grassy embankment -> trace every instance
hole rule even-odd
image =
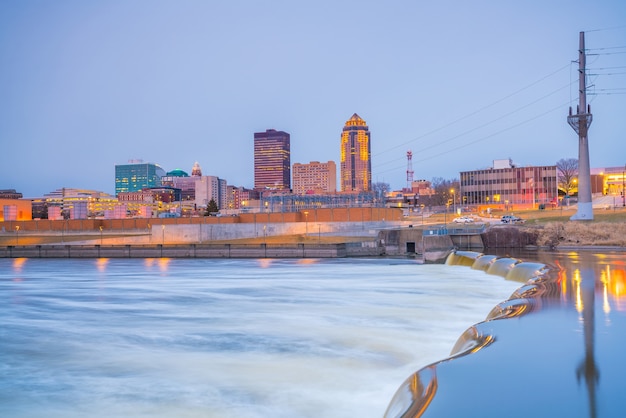
[[[626,208],[622,207],[607,209],[594,209],[594,221],[571,221],[570,217],[576,213],[573,209],[522,210],[511,212],[492,212],[493,220],[498,220],[503,214],[513,214],[525,220],[524,224],[515,227],[534,229],[537,233],[537,244],[543,246],[613,246],[626,247]],[[444,222],[444,216],[439,214],[429,218],[429,222]],[[452,217],[448,214],[446,222],[450,223]]]

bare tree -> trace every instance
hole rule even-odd
[[[564,158],[566,159],[561,159],[556,163],[558,180],[558,186],[568,197],[571,191],[575,189],[575,181],[578,175],[578,159],[572,158]]]
[[[459,198],[459,186],[460,184],[458,179],[452,179],[450,180],[438,177],[432,179],[432,187],[436,194],[433,197],[433,205],[444,205],[449,203],[452,204],[452,199],[454,198],[458,204]]]
[[[381,182],[377,182],[372,184],[372,190],[375,194],[375,196],[376,202],[382,205],[385,201],[386,194],[391,190],[390,185],[387,183]]]

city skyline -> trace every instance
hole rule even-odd
[[[300,162],[340,160],[337,144],[346,117],[356,112],[366,119],[375,139],[372,144],[372,182],[387,182],[395,190],[406,185],[406,151],[412,150],[414,179],[455,178],[462,171],[485,169],[494,159],[511,158],[519,165],[550,165],[562,158],[577,157],[577,139],[566,121],[568,107],[577,101],[576,61],[579,31],[585,31],[589,56],[590,105],[595,118],[589,133],[591,167],[625,165],[626,154],[617,152],[625,135],[620,110],[626,107],[626,5],[617,0],[599,2],[591,6],[581,1],[553,4],[533,0],[519,5],[484,0],[470,4],[459,1],[429,4],[401,0],[392,4],[348,1],[301,4],[277,1],[262,3],[242,0],[226,3],[190,1],[180,5],[165,1],[99,2],[25,0],[0,4],[0,55],[5,65],[0,68],[0,189],[13,188],[27,197],[36,197],[62,187],[87,188],[114,194],[114,166],[138,158],[172,169],[185,168],[200,160],[205,172],[228,180],[229,185],[253,187],[253,133],[273,127],[291,134],[291,161]],[[354,30],[357,21],[364,29]]]

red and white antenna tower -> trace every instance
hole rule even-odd
[[[411,190],[413,181],[414,172],[412,166],[412,151],[408,150],[406,156],[407,154],[407,172],[406,170],[407,178],[407,190]]]

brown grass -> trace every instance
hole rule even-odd
[[[573,209],[563,210],[559,209],[515,211],[515,215],[522,217],[526,221],[523,227],[535,229],[537,233],[537,245],[555,247],[560,246],[626,246],[626,208],[619,207],[608,210],[604,209],[594,209],[594,221],[571,221],[570,217],[576,213]]]
[[[604,222],[600,221],[580,222],[569,221],[567,222],[548,222],[539,229],[537,244],[541,246],[548,246],[555,247],[559,245],[566,246],[618,246],[622,247],[626,246],[626,222]]]

